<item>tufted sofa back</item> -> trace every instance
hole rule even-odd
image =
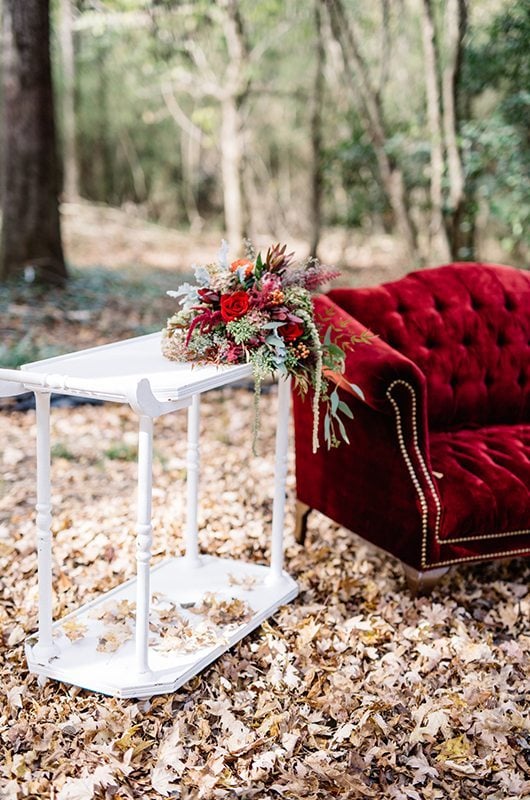
[[[415,272],[399,280],[372,288],[331,290],[328,294],[332,300],[389,344],[418,365],[426,377],[429,424],[434,429],[473,424],[530,422],[530,274],[510,267],[472,263],[462,263]]]

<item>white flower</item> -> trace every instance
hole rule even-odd
[[[229,269],[228,256],[228,245],[227,241],[223,239],[221,245],[220,249],[218,253],[218,262],[220,266],[227,270]]]

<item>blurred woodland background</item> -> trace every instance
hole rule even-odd
[[[63,202],[63,219],[98,225],[90,203],[122,209],[131,218],[178,230],[198,240],[227,235],[233,250],[240,250],[245,236],[259,243],[263,237],[303,242],[307,252],[330,258],[318,242],[331,230],[366,241],[391,237],[406,268],[455,260],[488,259],[526,266],[529,251],[530,101],[530,4],[520,0],[163,0],[3,0],[2,196],[3,228],[0,273],[2,281],[29,266],[43,278],[62,280],[66,274],[56,200]],[[108,253],[120,243],[108,241]]]

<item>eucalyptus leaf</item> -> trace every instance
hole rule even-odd
[[[278,336],[274,333],[273,333],[266,337],[266,343],[272,346],[279,348],[285,349],[285,343],[283,339]]]
[[[345,427],[342,421],[339,417],[336,417],[339,427],[342,439],[348,444],[350,444],[349,438],[348,438]]]
[[[327,347],[329,354],[339,358],[344,358],[344,351],[338,346],[332,343],[330,343]]]
[[[343,401],[340,401],[338,405],[338,409],[346,416],[351,419],[353,419],[353,414],[351,410],[347,404]]]
[[[349,384],[353,391],[364,401],[366,400],[364,393],[360,387],[357,384],[351,383]]]
[[[261,327],[266,330],[276,330],[280,327],[285,324],[283,321],[270,321],[268,322],[263,324]]]
[[[325,441],[329,442],[331,438],[330,434],[331,430],[331,421],[330,416],[328,412],[326,412],[326,414],[324,418],[324,433]]]

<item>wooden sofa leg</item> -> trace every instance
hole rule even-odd
[[[308,516],[311,511],[311,507],[297,499],[296,503],[295,516],[295,524],[294,535],[295,539],[298,544],[304,545],[306,540]]]
[[[403,566],[407,587],[413,597],[420,595],[428,595],[439,581],[450,569],[450,567],[441,567],[423,571],[419,571],[404,563]]]

